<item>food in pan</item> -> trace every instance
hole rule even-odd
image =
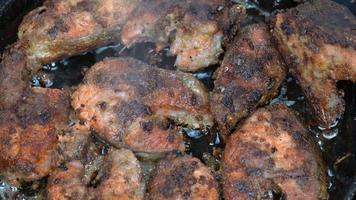
[[[281,104],[267,106],[278,91],[289,70],[297,80],[315,112],[315,117],[327,127],[344,112],[344,104],[336,85],[337,80],[355,80],[355,18],[346,8],[326,0],[315,0],[301,4],[295,8],[277,12],[268,20],[256,23],[245,15],[245,8],[228,0],[174,0],[170,1],[162,0],[49,0],[25,16],[18,30],[18,40],[4,51],[0,65],[0,175],[9,183],[18,187],[40,180],[45,180],[44,199],[205,199],[324,199],[328,198],[326,171],[320,152],[307,129],[302,125],[292,110]],[[106,58],[90,67],[85,73],[83,81],[78,85],[59,89],[30,86],[31,77],[47,64],[118,42],[124,47],[112,58]],[[160,56],[160,51],[165,48],[174,59],[175,70],[169,70],[120,54],[137,44],[147,42],[154,43],[153,52]],[[205,145],[211,149],[211,160],[217,159],[214,169],[209,167],[211,163],[197,155],[186,146],[194,139],[205,136],[191,136],[187,129],[208,135],[218,134],[217,140]],[[202,69],[215,72],[209,79],[214,81],[210,91],[199,78]]]
[[[42,62],[50,62],[56,59],[65,57],[113,42],[121,41],[125,45],[129,46],[138,42],[149,41],[157,43],[157,50],[170,44],[172,54],[177,55],[176,66],[181,69],[188,71],[193,71],[218,63],[219,56],[223,51],[222,47],[224,31],[239,20],[232,21],[224,16],[243,14],[243,10],[238,11],[234,10],[230,15],[222,12],[230,12],[225,1],[221,0],[208,1],[204,0],[195,1],[179,0],[168,1],[162,0],[134,0],[130,1],[124,0],[81,0],[60,1],[48,0],[42,6],[30,12],[24,19],[19,28],[18,36],[20,40],[25,41],[28,54],[33,59],[38,59]]]
[[[193,75],[182,72],[174,72],[148,65],[132,58],[120,58],[116,59],[108,59],[93,66],[86,74],[84,81],[72,95],[72,105],[79,118],[101,137],[111,144],[117,147],[126,147],[138,152],[146,154],[151,153],[157,154],[176,150],[184,151],[184,143],[182,133],[174,126],[179,125],[191,128],[200,128],[202,129],[213,126],[213,119],[210,112],[208,94],[204,85],[196,79]]]
[[[1,110],[0,119],[0,169],[1,173],[7,180],[15,185],[19,185],[23,181],[34,181],[48,175],[56,166],[56,162],[58,158],[57,149],[58,145],[58,141],[56,133],[56,127],[66,124],[67,115],[69,108],[68,94],[60,90],[50,90],[43,88],[32,88],[29,93],[25,93],[16,106],[8,110]]]
[[[26,15],[19,27],[18,33],[18,37],[25,47],[29,59],[42,64],[49,63],[58,59],[77,54],[87,51],[96,47],[104,45],[119,39],[120,31],[122,27],[126,22],[130,13],[138,6],[141,0],[50,0],[46,0],[43,5],[37,8]]]
[[[152,200],[186,199],[209,200],[218,200],[219,196],[218,185],[210,169],[205,166],[199,159],[186,155],[187,156],[170,157],[162,159],[157,165],[152,173],[152,176],[148,184],[147,195],[147,199]]]
[[[272,199],[280,197],[288,199],[304,200],[327,199],[326,186],[326,176],[320,153],[308,132],[298,120],[292,110],[288,109],[285,105],[271,105],[259,109],[246,120],[239,129],[234,132],[226,145],[222,160],[223,174],[223,190],[224,196],[227,200],[250,199]]]
[[[83,163],[77,160],[69,162],[63,169],[58,169],[52,173],[48,181],[47,190],[47,198],[51,200],[74,199],[82,200],[89,199],[102,199],[106,200],[113,199],[132,199],[136,200],[143,199],[144,191],[143,173],[139,162],[131,151],[124,149],[118,150],[109,150],[108,154],[104,156],[104,157],[98,168],[97,174],[85,174],[85,168],[92,163]],[[98,179],[94,186],[85,182],[83,176],[90,176],[90,175],[97,179]]]
[[[236,124],[243,118],[249,115],[255,110],[257,106],[264,104],[278,93],[279,86],[286,76],[286,68],[282,59],[272,42],[270,33],[266,25],[262,23],[248,26],[242,29],[230,46],[225,55],[221,65],[215,73],[214,89],[212,93],[211,102],[211,106],[212,112],[222,131],[227,134],[236,128]]]
[[[123,27],[121,35],[121,40],[124,44],[129,46],[135,43],[145,41],[156,42],[158,50],[170,44],[170,52],[177,56],[175,64],[179,69],[186,71],[194,71],[219,62],[219,57],[223,51],[224,32],[231,26],[238,22],[239,17],[244,15],[243,9],[232,11],[228,6],[228,1],[222,0],[197,0],[193,1],[187,0],[174,0],[170,1],[162,0],[151,1],[147,0],[142,2],[130,16],[127,23]],[[234,20],[229,20],[227,16],[232,15],[238,18]]]
[[[273,29],[273,33],[278,43],[278,48],[290,68],[290,70],[298,82],[311,105],[315,113],[315,117],[321,122],[324,127],[329,127],[344,113],[344,103],[342,91],[338,90],[336,84],[337,80],[347,80],[356,81],[356,20],[354,15],[345,7],[334,2],[326,0],[319,0],[305,3],[276,15],[274,20]]]

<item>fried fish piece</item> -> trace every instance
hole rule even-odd
[[[224,21],[221,16],[230,14],[224,14],[224,12],[230,12],[231,5],[228,5],[227,1],[223,0],[197,0],[193,1],[187,0],[173,0],[169,1],[163,0],[143,0],[130,16],[128,21],[123,28],[121,35],[121,40],[123,44],[130,46],[135,43],[144,41],[156,43],[157,49],[160,49],[166,46],[170,46],[170,52],[177,57],[175,64],[179,69],[186,71],[194,71],[218,63],[220,55],[223,51],[222,47],[225,30],[234,24],[238,23],[240,15],[244,13],[242,8],[236,13],[231,12],[230,17],[235,18]]]
[[[280,85],[286,75],[286,71],[284,63],[278,52],[272,43],[269,31],[265,24],[260,23],[247,26],[237,35],[235,40],[230,46],[226,53],[221,66],[217,70],[214,75],[215,76],[214,87],[211,99],[211,110],[223,133],[228,134],[235,129],[237,124],[242,118],[246,117],[254,111],[258,105],[263,104],[277,94]]]
[[[194,128],[203,128],[213,125],[213,120],[210,113],[208,95],[206,88],[193,75],[184,73],[165,70],[150,66],[131,58],[117,58],[115,59],[107,59],[93,66],[87,73],[84,79],[84,83],[79,86],[72,96],[72,106],[81,120],[86,123],[100,136],[110,143],[118,147],[126,146],[136,152],[148,153],[161,152],[165,152],[175,150],[184,150],[183,136],[173,125],[182,125]]]
[[[90,130],[87,126],[83,124],[83,125],[78,121],[76,121],[74,125],[65,126],[64,130],[57,134],[58,136],[59,150],[59,154],[61,158],[60,161],[63,162],[69,162],[75,160],[79,160],[83,159],[84,154],[87,153],[87,149],[90,148],[91,143],[93,142],[92,135]]]
[[[21,43],[17,42],[6,48],[2,55],[2,59],[0,65],[0,111],[3,111],[11,109],[18,104],[21,99],[26,95],[25,92],[29,87],[30,76],[28,76],[27,67],[26,51],[21,45]]]
[[[58,158],[58,141],[56,133],[56,126],[66,122],[67,118],[67,112],[69,109],[69,95],[65,91],[57,90],[48,90],[44,88],[33,88],[30,95],[23,99],[16,110],[2,110],[0,114],[0,171],[7,181],[15,185],[19,185],[23,181],[30,181],[37,180],[49,174],[52,169],[56,166]]]
[[[278,43],[279,50],[290,67],[292,74],[297,80],[314,111],[317,119],[324,127],[329,127],[344,113],[344,102],[342,92],[337,89],[336,84],[337,80],[345,80],[356,81],[356,20],[353,14],[345,7],[339,4],[329,0],[314,0],[300,5],[287,11],[278,13],[273,20],[273,34]]]
[[[317,146],[309,133],[298,120],[291,109],[282,104],[279,105],[270,105],[264,108],[260,108],[242,124],[241,128],[234,132],[227,143],[222,159],[223,177],[223,190],[224,196],[227,200],[252,199],[275,199],[278,195],[290,200],[306,200],[327,199],[327,191],[326,168],[321,158],[321,154]]]
[[[98,186],[95,188],[91,188],[91,193],[92,199],[98,199],[109,200],[113,199],[124,200],[141,200],[144,196],[145,184],[143,180],[143,173],[139,162],[135,156],[131,151],[126,149],[114,150],[112,149],[104,159],[104,164],[102,168],[103,174]]]
[[[152,173],[152,177],[148,184],[147,199],[152,200],[190,199],[195,200],[218,200],[219,198],[218,186],[211,171],[198,159],[187,155],[175,158],[170,156],[160,161],[157,165]]]
[[[125,16],[132,11],[139,1],[113,0],[96,1],[92,0],[83,1],[73,0],[64,0],[58,1],[48,0],[40,7],[26,15],[19,29],[18,34],[19,39],[16,43],[6,50],[2,57],[0,69],[0,136],[2,140],[0,145],[1,149],[0,161],[1,173],[10,182],[17,184],[22,181],[33,181],[48,175],[58,160],[57,150],[58,144],[56,132],[59,125],[67,122],[69,106],[68,105],[69,95],[64,91],[56,89],[30,88],[29,83],[31,74],[40,69],[43,64],[57,60],[65,56],[70,56],[106,43],[113,40],[126,20]]]
[[[46,195],[47,199],[52,200],[65,200],[74,199],[81,200],[88,199],[88,189],[82,180],[82,176],[84,168],[83,164],[79,161],[72,161],[67,164],[66,169],[61,169],[59,168],[52,173],[48,180]]]
[[[130,150],[122,149],[118,150],[110,149],[108,153],[101,162],[85,162],[76,160],[70,162],[66,165],[65,169],[59,168],[49,177],[46,193],[49,200],[64,200],[68,199],[89,200],[99,199],[106,200],[116,199],[121,200],[138,200],[143,199],[145,186],[143,179],[143,175],[140,164],[134,155]],[[85,176],[95,179],[98,179],[96,185],[91,185],[86,182]],[[96,174],[89,174],[94,172],[85,169],[94,164],[99,165],[95,167],[97,169]]]
[[[25,43],[28,56],[31,59],[42,64],[52,62],[61,58],[81,53],[93,48],[107,44],[107,43],[119,40],[119,35],[122,27],[126,22],[129,15],[135,8],[139,4],[140,0],[57,0],[46,0],[44,5],[35,9],[25,16],[19,28],[18,34],[18,38]]]

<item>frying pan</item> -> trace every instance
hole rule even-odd
[[[322,131],[314,124],[309,125],[310,132],[322,150],[324,159],[327,161],[328,169],[328,174],[330,178],[329,186],[330,200],[336,200],[343,199],[347,200],[356,199],[356,84],[345,81],[340,81],[337,86],[345,92],[346,110],[343,117],[333,129],[331,132],[334,137],[330,137],[330,131],[326,133]],[[7,45],[13,43],[17,39],[16,34],[18,26],[24,16],[27,12],[43,3],[43,0],[0,0],[0,52],[2,52]],[[81,78],[79,66],[89,66],[106,56],[110,56],[114,55],[109,48],[99,53],[90,53],[72,58],[68,59],[72,67],[71,69],[65,68],[54,72],[55,79],[55,86],[59,87],[62,85],[74,85],[79,83]],[[312,118],[312,114],[309,110],[299,88],[290,76],[283,84],[280,95],[274,100],[286,102],[291,107],[301,113],[304,118]],[[277,9],[285,9],[297,5],[299,0],[282,0],[278,1],[264,0],[244,0],[251,8],[247,11],[252,15],[256,15],[260,11],[272,12]],[[191,153],[200,158],[204,152],[211,151],[211,147],[207,147],[212,139],[203,137],[197,139],[193,137],[190,141]],[[211,77],[216,67],[212,67],[196,73],[196,76],[202,80],[210,89],[213,85]],[[346,6],[356,15],[356,3],[352,0],[337,0],[337,2]],[[11,187],[0,181],[0,199],[6,198],[6,192],[17,189]],[[32,199],[34,191],[30,190],[25,185],[21,192],[25,194],[16,197],[22,199]],[[136,54],[139,59],[145,60],[144,53],[140,47],[135,49],[135,47],[126,54]],[[167,57],[164,62],[168,67],[172,61]],[[150,48],[146,43],[145,48]]]

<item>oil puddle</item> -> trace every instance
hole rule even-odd
[[[152,43],[140,43],[129,48],[126,48],[120,44],[109,45],[104,47],[98,48],[90,52],[75,56],[45,65],[35,74],[33,76],[30,84],[34,87],[57,88],[62,88],[75,86],[82,82],[85,72],[94,64],[110,57],[132,57],[142,61],[151,65],[170,70],[175,70],[174,63],[176,57],[171,55],[168,48],[165,48],[158,52],[155,51],[155,45]]]

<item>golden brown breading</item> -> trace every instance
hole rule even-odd
[[[88,199],[88,189],[82,181],[82,176],[84,169],[84,167],[82,163],[78,161],[73,161],[67,164],[66,169],[58,169],[53,172],[49,178],[47,186],[46,196],[48,200],[67,200],[71,199],[82,200]]]
[[[145,41],[155,42],[158,50],[170,44],[170,50],[172,54],[177,55],[175,65],[180,69],[186,71],[194,71],[219,62],[219,55],[223,52],[222,47],[223,39],[225,31],[233,24],[237,23],[239,17],[244,12],[238,13],[228,9],[233,6],[227,4],[226,0],[197,0],[193,1],[187,0],[173,0],[169,1],[163,0],[143,0],[129,18],[128,22],[123,28],[121,36],[121,40],[124,44],[129,46],[135,43]],[[229,16],[235,19],[220,19],[221,15]]]
[[[211,110],[223,133],[228,134],[235,128],[237,123],[243,118],[247,116],[255,110],[257,106],[263,104],[278,93],[279,86],[285,77],[286,71],[284,63],[278,52],[274,47],[272,43],[268,28],[263,23],[246,26],[237,36],[235,40],[227,51],[221,66],[217,70],[214,75],[216,79],[214,82],[214,88],[211,99]]]
[[[83,83],[72,96],[72,105],[79,117],[93,129],[103,138],[112,144],[118,147],[125,146],[137,152],[165,152],[175,150],[184,150],[183,139],[182,135],[175,128],[170,125],[169,119],[178,124],[194,128],[202,128],[213,125],[212,117],[209,110],[208,95],[205,87],[192,75],[181,72],[175,72],[152,67],[132,58],[119,58],[117,59],[108,59],[93,66],[87,73]]]
[[[0,65],[0,110],[2,111],[10,109],[14,106],[16,106],[25,94],[23,93],[28,89],[30,78],[26,70],[27,66],[26,54],[25,49],[20,45],[22,44],[17,42],[9,47],[4,51]]]
[[[104,160],[104,164],[101,170],[103,171],[103,176],[99,184],[96,188],[91,188],[92,195],[91,199],[96,199],[109,200],[113,199],[122,200],[138,200],[143,199],[145,186],[144,187],[143,174],[139,161],[136,158],[134,154],[129,150],[123,149],[118,150],[110,150],[108,154]]]
[[[175,158],[169,157],[159,162],[152,173],[152,177],[149,183],[147,193],[147,199],[152,200],[176,200],[180,199],[203,200],[219,200],[218,186],[211,171],[196,158],[187,155],[185,156]]]
[[[326,183],[326,171],[325,166],[321,159],[321,155],[308,132],[297,119],[292,110],[281,104],[282,105],[270,105],[264,108],[260,108],[242,124],[241,128],[234,132],[227,144],[224,152],[222,161],[223,173],[223,188],[224,196],[227,200],[236,199],[256,199],[271,198],[270,193],[275,193],[284,197],[289,200],[306,200],[327,199]]]
[[[138,200],[143,199],[145,186],[143,179],[143,175],[140,164],[134,155],[130,150],[123,149],[117,150],[111,149],[101,162],[95,162],[95,159],[102,159],[99,157],[95,157],[94,160],[81,161],[72,161],[67,164],[65,169],[57,169],[49,178],[47,188],[47,198],[51,200],[65,200],[69,199],[88,200],[92,200],[96,199],[107,200],[115,199],[120,200]],[[91,185],[86,178],[93,179],[97,179],[95,185]],[[97,171],[86,170],[92,166],[90,165],[96,165],[98,166],[93,166]]]
[[[24,18],[19,28],[18,36],[20,40],[26,44],[26,48],[29,58],[43,63],[47,63],[65,57],[77,54],[99,46],[101,46],[118,39],[122,25],[126,23],[127,18],[141,0],[59,0],[48,0],[41,6],[27,14]]]
[[[66,126],[62,132],[58,134],[59,152],[61,159],[62,162],[68,162],[74,160],[81,160],[89,147],[91,144],[92,140],[92,136],[91,132],[87,126],[83,125],[79,122],[78,121],[72,126]]]
[[[109,42],[118,37],[119,31],[129,13],[133,10],[139,1],[114,0],[94,1],[64,0],[60,1],[48,0],[40,7],[26,15],[19,29],[18,35],[19,41],[13,45],[4,53],[0,68],[0,104],[1,114],[0,135],[3,139],[1,146],[3,152],[0,158],[2,168],[1,173],[11,182],[32,181],[47,175],[56,163],[58,158],[57,153],[58,141],[55,133],[58,126],[62,123],[66,123],[68,111],[68,96],[65,92],[54,89],[33,89],[29,88],[30,74],[40,69],[42,64],[79,53]],[[8,153],[7,149],[15,149]]]
[[[68,95],[65,91],[57,90],[50,90],[43,88],[33,88],[31,92],[26,98],[21,100],[16,110],[2,110],[0,116],[0,171],[7,181],[17,185],[22,181],[31,181],[39,179],[47,175],[56,166],[58,157],[57,150],[58,142],[56,132],[56,126],[66,122],[68,109],[69,109]]]
[[[295,8],[277,14],[273,22],[274,30],[274,36],[278,42],[278,46],[292,73],[298,82],[314,110],[316,118],[327,128],[344,112],[344,102],[342,98],[342,92],[337,90],[336,83],[339,80],[347,80],[356,81],[356,20],[354,16],[347,8],[332,1],[326,0],[316,0],[299,5]]]

